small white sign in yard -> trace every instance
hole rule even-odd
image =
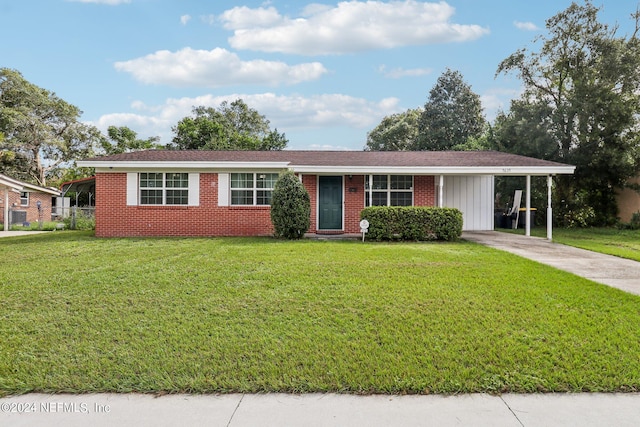
[[[362,220],[361,220],[359,224],[360,226],[360,230],[362,234],[362,239],[364,243],[365,237],[365,233],[367,233],[368,232],[369,224],[368,220],[364,219]]]

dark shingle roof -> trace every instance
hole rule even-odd
[[[493,151],[420,151],[416,152],[404,151],[295,151],[291,150],[275,151],[217,151],[195,150],[180,151],[166,150],[149,150],[90,158],[85,161],[108,162],[225,162],[285,162],[293,166],[349,166],[360,167],[373,166],[406,167],[540,167],[566,166],[564,164],[512,154]]]

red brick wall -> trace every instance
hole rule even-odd
[[[97,173],[96,178],[96,237],[149,236],[265,236],[273,234],[269,207],[218,207],[218,182],[216,173],[200,173],[200,206],[126,206],[126,173]]]
[[[435,182],[436,178],[435,176],[414,176],[414,206],[435,206],[437,205],[436,201],[437,199]]]
[[[314,233],[317,229],[317,175],[303,175],[302,181],[305,188],[309,194],[310,198],[311,211],[310,226],[309,231]]]
[[[29,192],[29,202],[28,206],[21,206],[20,194],[12,191],[9,191],[9,206],[10,210],[23,211],[27,211],[27,222],[37,222],[39,219],[39,215],[37,207],[37,201],[41,202],[42,221],[51,221],[52,197],[50,194],[35,192]],[[0,193],[0,224],[4,223],[4,189]]]
[[[240,207],[234,206],[218,207],[218,175],[214,173],[200,173],[200,206],[126,206],[126,173],[97,173],[96,178],[96,237],[148,236],[267,236],[273,234],[269,207]],[[344,221],[346,233],[359,233],[360,212],[365,204],[364,175],[355,175],[351,179],[345,177],[344,182],[345,206]],[[415,176],[414,181],[414,206],[433,206],[435,201],[434,176]],[[317,231],[317,175],[303,175],[303,184],[309,193],[311,202],[311,232]]]
[[[344,204],[345,208],[344,217],[344,223],[345,233],[360,233],[360,228],[359,224],[360,220],[360,213],[365,206],[364,175],[355,175],[350,179],[347,175],[344,180],[345,184],[345,197]]]

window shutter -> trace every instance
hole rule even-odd
[[[228,173],[218,173],[218,206],[229,206],[229,197],[230,177]]]
[[[134,206],[138,204],[138,173],[127,173],[126,199],[126,206]]]
[[[200,196],[199,189],[200,191],[199,173],[189,173],[188,177],[189,181],[188,194],[188,206],[199,206],[199,200]]]

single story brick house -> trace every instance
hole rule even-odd
[[[9,230],[11,224],[29,222],[37,222],[40,218],[44,221],[51,221],[52,215],[53,202],[56,197],[60,196],[60,192],[54,188],[44,187],[24,182],[14,179],[0,173],[0,192],[2,196],[0,200],[0,220],[4,226],[3,230]]]
[[[494,230],[494,175],[548,176],[550,193],[552,175],[573,173],[574,166],[494,151],[462,152],[381,152],[359,151],[191,151],[150,150],[92,158],[77,162],[78,166],[95,168],[96,237],[146,236],[265,236],[273,234],[269,204],[272,190],[280,172],[289,168],[297,175],[310,194],[312,210],[310,232],[321,234],[359,233],[360,210],[369,205],[424,206],[442,206],[458,208],[463,211],[464,230]]]

